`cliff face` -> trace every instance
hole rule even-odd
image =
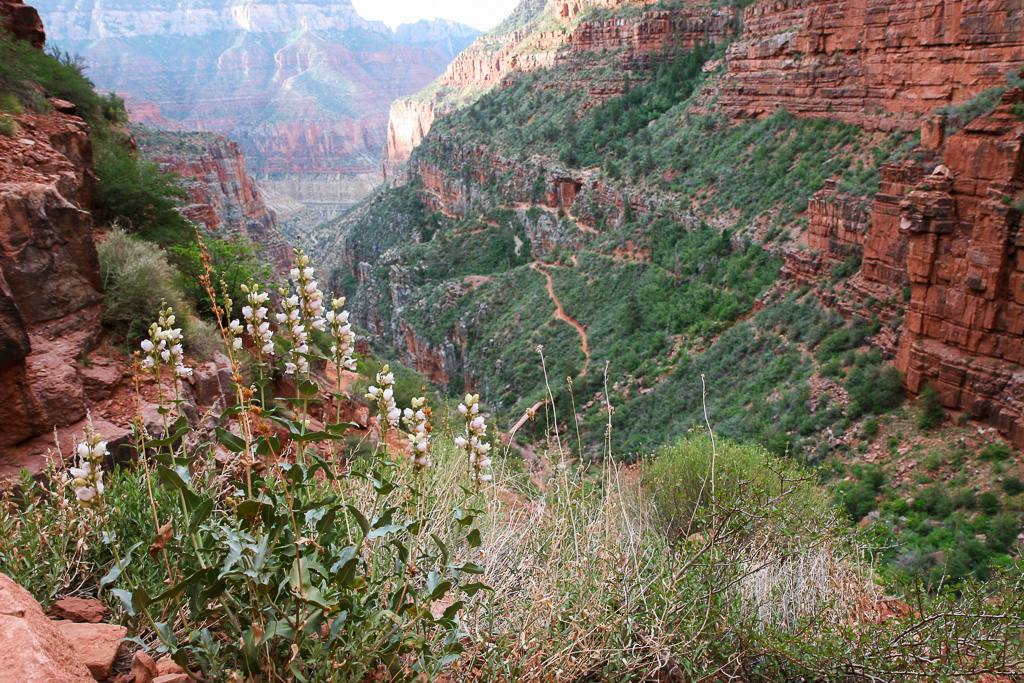
[[[2,0],[0,4],[0,26],[17,38],[29,42],[36,47],[42,47],[46,37],[42,22],[35,8],[26,5],[20,0]]]
[[[916,160],[883,166],[879,192],[870,204],[861,197],[836,195],[834,184],[817,194],[808,207],[808,229],[801,240],[811,251],[789,250],[785,274],[799,284],[819,285],[842,260],[858,256],[863,258],[861,270],[848,284],[852,296],[843,301],[825,295],[824,302],[849,317],[871,312],[889,321],[897,315],[897,305],[905,308],[902,333],[875,340],[906,377],[906,389],[915,394],[931,383],[945,405],[991,421],[1018,446],[1024,446],[1024,257],[1022,253],[1021,202],[1024,192],[1024,124],[1010,107],[1024,98],[1024,90],[1014,89],[1004,95],[1003,104],[943,141],[944,118],[936,117],[926,122]],[[872,307],[862,307],[870,297]]]
[[[0,136],[0,401],[4,406],[4,418],[0,423],[0,450],[52,429],[54,425],[68,425],[84,418],[87,405],[83,380],[76,361],[99,335],[103,296],[96,250],[92,236],[92,218],[87,211],[92,193],[92,151],[86,124],[78,117],[57,112],[46,115],[26,113],[16,118],[20,130],[14,137]]]
[[[730,29],[732,14],[729,9],[713,10],[700,6],[684,11],[643,11],[648,0],[582,0],[548,3],[524,0],[510,19],[475,41],[452,61],[433,85],[418,97],[393,102],[390,113],[385,174],[390,179],[427,133],[436,118],[496,87],[513,71],[524,72],[591,59],[605,60],[604,53],[613,53],[620,69],[644,68],[650,55],[680,50],[689,51],[699,42],[720,42]],[[595,7],[613,8],[618,14],[615,18],[586,20],[585,11]],[[591,91],[594,101],[621,94],[621,83],[615,83],[610,90],[599,86]]]
[[[780,0],[754,3],[745,11],[743,36],[728,49],[728,74],[713,90],[719,104],[736,117],[762,117],[781,107],[802,115],[836,117],[870,129],[918,128],[918,116],[941,106],[966,100],[984,89],[1002,84],[1005,73],[1017,70],[1024,57],[1024,7],[1013,0]]]
[[[906,269],[911,295],[896,366],[906,372],[908,389],[916,393],[927,383],[933,384],[946,406],[968,410],[973,415],[990,419],[1019,446],[1024,446],[1024,232],[1020,231],[1024,189],[1024,124],[1009,106],[1024,101],[1024,90],[1016,89],[1004,94],[1004,104],[951,137],[945,147],[944,164],[928,175],[901,201],[900,234],[906,245]]]
[[[161,170],[178,174],[187,193],[187,204],[181,212],[193,222],[204,226],[211,231],[246,237],[262,247],[262,254],[280,270],[291,268],[293,259],[290,247],[279,230],[274,213],[268,209],[260,192],[247,170],[239,145],[221,136],[207,133],[162,133],[141,129],[135,134],[140,148],[149,159],[160,164]]]
[[[386,122],[391,101],[419,89],[433,79],[478,32],[453,22],[425,22],[394,32],[381,23],[364,21],[348,1],[282,0],[274,2],[207,0],[183,4],[167,0],[100,2],[96,0],[40,0],[37,4],[48,27],[52,44],[83,57],[98,88],[128,95],[134,120],[164,128],[218,132],[238,142],[255,176],[315,182],[319,176],[331,177],[334,184],[349,179],[351,185],[331,208],[332,215],[365,196],[367,173],[379,180],[380,164],[386,141]]]

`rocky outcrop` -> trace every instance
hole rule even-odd
[[[989,419],[1018,446],[1024,446],[1024,233],[1021,229],[1021,212],[1024,195],[1024,124],[1010,106],[1024,101],[1024,90],[1016,89],[1004,94],[1003,105],[974,121],[947,141],[942,165],[921,180],[900,204],[900,235],[906,246],[906,274],[912,292],[896,366],[906,373],[907,388],[916,394],[926,383],[934,385],[946,407],[968,410],[974,417]]]
[[[752,3],[744,12],[742,38],[728,48],[728,75],[712,89],[717,105],[736,117],[761,117],[781,107],[798,114],[842,119],[870,129],[918,128],[920,115],[947,104],[961,102],[986,89],[1003,83],[1005,73],[1016,71],[1024,57],[1024,7],[1013,0],[778,0]]]
[[[408,160],[414,148],[419,144],[429,131],[436,117],[434,102],[415,100],[397,100],[391,104],[387,133],[387,155],[384,163],[383,174],[386,179],[394,179],[401,164]]]
[[[76,362],[99,336],[103,293],[88,207],[92,192],[92,155],[87,126],[80,118],[56,112],[45,115],[30,113],[17,117],[19,132],[13,137],[0,136],[0,342],[0,401],[5,407],[4,421],[0,422],[0,450],[58,426],[70,424],[86,416],[86,401]]]
[[[8,32],[17,39],[30,42],[34,47],[41,48],[45,42],[46,37],[44,27],[36,9],[24,4],[22,0],[1,0],[0,5],[0,27]]]
[[[0,574],[0,667],[6,680],[28,683],[95,683],[93,676],[56,624],[47,618],[38,602],[25,590],[4,574]]]
[[[915,394],[931,383],[946,406],[992,422],[1018,446],[1024,446],[1024,233],[1021,229],[1021,210],[1024,206],[1024,124],[1011,107],[1024,99],[1024,90],[1014,89],[1004,95],[1003,104],[946,139],[942,133],[944,120],[928,119],[922,137],[923,145],[909,161],[882,165],[879,191],[868,209],[865,198],[838,195],[832,181],[808,205],[808,228],[800,238],[802,247],[786,251],[784,275],[799,284],[817,286],[824,303],[849,317],[876,314],[888,322],[897,316],[897,306],[905,307],[903,327],[898,334],[876,340],[906,378],[906,389]],[[861,271],[848,280],[841,297],[822,287],[833,268],[846,259],[861,256]]]
[[[395,99],[409,96],[435,78],[479,32],[457,23],[440,20],[402,27],[396,33],[382,23],[363,20],[348,0],[284,0],[262,1],[201,0],[184,4],[171,0],[39,0],[37,4],[49,30],[51,43],[85,59],[90,77],[100,89],[126,94],[135,121],[178,130],[216,131],[239,143],[253,175],[293,174],[315,183],[321,177],[374,175],[375,183],[353,182],[349,190],[362,192],[351,203],[336,202],[328,219],[362,198],[380,179],[389,105]]]
[[[151,160],[159,163],[162,171],[178,174],[187,193],[187,204],[180,210],[188,219],[212,232],[247,238],[262,247],[261,255],[283,271],[294,265],[291,249],[278,229],[275,215],[268,209],[258,188],[246,169],[245,162],[238,144],[219,135],[208,133],[176,133],[139,129],[135,134],[141,151]]]

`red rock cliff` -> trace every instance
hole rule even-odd
[[[681,11],[651,10],[626,18],[584,20],[585,10],[595,6],[618,7],[649,4],[648,0],[581,0],[549,3],[540,12],[528,0],[520,5],[519,13],[539,12],[523,27],[503,33],[500,26],[493,32],[480,37],[454,59],[434,84],[435,93],[393,103],[390,114],[385,175],[393,180],[395,171],[427,133],[436,118],[500,84],[510,73],[554,66],[557,62],[610,52],[621,52],[618,58],[620,69],[646,68],[649,54],[664,53],[677,48],[687,50],[700,41],[720,42],[728,33],[732,15],[731,10],[699,6]],[[601,91],[592,93],[596,99],[621,93]]]
[[[4,416],[0,423],[0,461],[7,447],[53,429],[53,425],[68,425],[84,417],[87,403],[77,361],[99,334],[103,297],[88,205],[92,194],[92,152],[86,124],[78,117],[57,112],[45,115],[27,113],[16,118],[20,130],[12,137],[0,136],[0,402],[4,407]]]
[[[45,42],[45,33],[43,24],[35,8],[26,5],[20,0],[0,0],[0,27],[12,34],[16,38],[30,42],[34,47],[41,48]]]
[[[187,195],[187,204],[181,211],[187,218],[211,231],[244,236],[261,246],[265,257],[283,271],[293,264],[291,249],[278,229],[275,216],[267,207],[255,183],[247,171],[242,153],[238,144],[222,136],[208,133],[167,133],[143,130],[136,135],[140,148],[148,158],[160,164],[161,170],[181,176]]]
[[[945,146],[944,164],[922,180],[900,204],[900,235],[905,244],[906,272],[912,292],[896,366],[906,373],[907,388],[916,394],[927,382],[935,386],[945,406],[968,410],[975,416],[989,419],[1019,446],[1024,446],[1024,234],[1021,230],[1021,203],[1024,196],[1024,124],[1009,105],[1024,101],[1024,90],[1016,89],[1004,94],[1004,104],[951,137]]]
[[[1024,58],[1024,6],[1015,0],[765,0],[754,4],[745,11],[743,36],[728,49],[728,76],[714,88],[719,104],[738,117],[765,116],[781,106],[797,114],[844,119],[870,129],[917,128],[917,116],[947,104],[964,101],[981,91],[1003,83],[1004,74],[1016,70]]]

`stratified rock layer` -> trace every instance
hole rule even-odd
[[[290,268],[293,263],[291,250],[278,229],[275,215],[268,209],[258,188],[248,173],[239,145],[221,136],[208,133],[163,133],[155,131],[140,130],[136,135],[140,148],[148,158],[160,164],[161,171],[178,174],[187,193],[187,204],[181,212],[192,221],[212,232],[248,238],[262,247],[262,256],[282,270]]]
[[[682,11],[651,10],[638,12],[633,16],[587,20],[585,11],[594,7],[641,8],[649,3],[645,0],[577,0],[573,2],[539,3],[535,0],[523,0],[512,17],[492,31],[480,37],[453,60],[432,87],[432,92],[393,102],[390,109],[385,176],[394,180],[397,170],[427,133],[435,119],[500,84],[511,72],[527,72],[574,60],[603,59],[606,53],[613,53],[620,69],[646,68],[650,54],[663,54],[676,49],[689,51],[699,42],[720,42],[730,30],[732,12],[728,8],[714,9],[701,5]],[[622,93],[618,83],[609,90],[595,85],[590,95],[596,101]]]
[[[1003,84],[1005,73],[1016,71],[1024,57],[1024,6],[1015,0],[775,0],[756,2],[745,10],[742,37],[728,49],[728,75],[713,89],[718,103],[736,117],[762,117],[781,107],[798,114],[842,119],[869,129],[917,128],[919,115],[947,104],[965,101],[986,88]]]
[[[808,228],[799,240],[808,248],[787,250],[784,275],[799,284],[819,285],[840,262],[852,257],[863,257],[861,271],[846,283],[849,295],[845,300],[821,290],[824,303],[848,316],[875,313],[888,322],[897,316],[897,306],[905,306],[903,329],[898,336],[883,336],[875,341],[905,375],[907,389],[916,395],[929,383],[937,390],[944,405],[992,422],[1018,446],[1024,446],[1024,235],[1021,230],[1021,206],[1024,190],[1024,124],[1010,107],[1024,98],[1024,89],[1006,92],[1003,104],[946,139],[936,132],[946,124],[943,118],[926,120],[922,140],[928,145],[919,149],[913,160],[882,165],[879,192],[871,203],[862,197],[839,195],[832,181],[808,203]],[[862,306],[871,297],[871,307]]]

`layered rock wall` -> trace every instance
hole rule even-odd
[[[965,101],[983,90],[1004,84],[1004,74],[1016,71],[1024,57],[1024,6],[1016,0],[768,0],[752,4],[744,13],[744,35],[728,49],[728,75],[712,89],[718,103],[736,117],[763,117],[781,106],[800,115],[835,117],[871,129],[918,128],[920,115],[943,105]]]
[[[1024,124],[1010,105],[1024,101],[1024,90],[1009,90],[1001,107],[971,123],[947,141],[942,165],[924,179],[902,200],[899,231],[906,244],[906,271],[911,293],[896,367],[905,372],[908,390],[917,394],[925,384],[933,384],[946,406],[970,411],[973,416],[989,419],[1019,446],[1024,446],[1024,234],[1021,230],[1021,206],[1024,195]]]
[[[549,19],[544,30],[533,30],[529,27],[506,33],[483,35],[453,60],[436,82],[437,92],[432,96],[395,101],[390,112],[385,177],[395,179],[395,172],[424,137],[435,119],[459,105],[500,84],[511,72],[526,72],[598,56],[615,52],[619,67],[624,70],[648,68],[650,54],[664,54],[676,49],[691,50],[699,42],[724,40],[731,29],[733,13],[730,9],[713,9],[706,7],[642,11],[633,16],[585,19],[585,10],[593,6],[625,8],[650,4],[645,0],[592,0],[550,4],[543,15]],[[619,85],[611,89],[601,88],[591,93],[597,101],[620,93]]]
[[[263,256],[282,270],[290,268],[293,262],[291,250],[278,229],[275,216],[266,206],[259,190],[247,171],[239,145],[219,135],[200,133],[162,134],[140,133],[137,137],[142,151],[152,160],[160,164],[162,171],[178,174],[187,193],[187,205],[182,208],[182,213],[193,222],[206,227],[209,231],[245,237],[261,246]]]
[[[8,32],[18,39],[27,41],[37,48],[41,48],[45,42],[45,31],[41,20],[35,8],[26,5],[20,0],[1,0],[0,5],[0,27]]]

